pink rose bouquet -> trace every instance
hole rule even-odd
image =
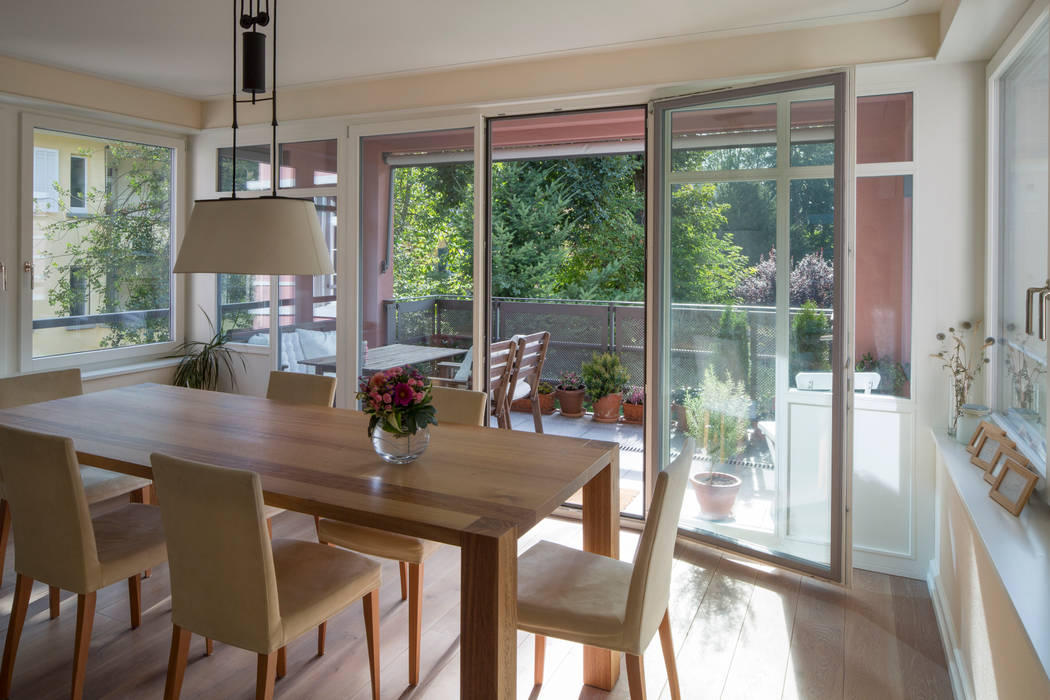
[[[360,379],[356,398],[362,402],[364,412],[370,415],[368,434],[372,436],[377,426],[390,433],[402,436],[411,435],[430,424],[437,424],[435,409],[432,404],[431,387],[422,374],[414,369],[395,367]]]

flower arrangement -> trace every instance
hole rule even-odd
[[[585,388],[583,380],[579,373],[570,371],[560,373],[558,388],[564,391],[577,391]]]
[[[955,436],[958,420],[963,405],[968,403],[969,393],[975,379],[990,360],[986,355],[986,349],[995,343],[993,337],[986,337],[980,346],[976,346],[981,322],[965,321],[959,324],[959,330],[950,326],[947,334],[940,332],[935,336],[942,344],[942,349],[930,356],[942,361],[942,367],[947,370],[950,376],[949,435]],[[967,340],[971,342],[969,348]]]
[[[624,394],[623,400],[625,404],[638,405],[644,404],[645,393],[643,387],[637,386],[628,386]]]
[[[377,426],[385,431],[400,436],[412,435],[430,424],[437,425],[436,413],[432,403],[431,386],[418,370],[396,367],[359,379],[359,390],[355,398],[363,402],[363,411],[370,415],[368,433],[371,438]]]

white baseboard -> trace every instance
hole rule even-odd
[[[954,623],[938,582],[939,578],[931,567],[927,574],[927,584],[940,634],[954,697],[961,700],[974,700],[972,680],[967,672],[966,666],[961,657],[960,648],[955,631]]]

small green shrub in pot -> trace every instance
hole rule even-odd
[[[686,398],[687,431],[714,461],[723,462],[737,453],[750,428],[750,413],[751,401],[743,382],[733,380],[728,374],[721,380],[710,366],[705,372],[697,392]]]
[[[612,422],[618,420],[623,389],[631,377],[616,353],[594,353],[591,360],[583,363],[581,367],[582,376],[585,383],[587,396],[594,404],[594,420],[601,422]]]

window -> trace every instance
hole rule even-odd
[[[75,213],[86,213],[87,169],[87,159],[82,156],[70,156],[69,193],[69,211]]]
[[[128,140],[29,126],[33,147],[33,212],[30,235],[33,264],[32,291],[25,306],[32,333],[27,334],[26,356],[33,360],[93,351],[171,343],[174,336],[171,259],[175,146]],[[58,172],[65,163],[69,171]]]
[[[253,145],[249,146],[237,146],[236,187],[237,191],[262,191],[271,189],[270,152],[270,145]],[[231,192],[231,167],[233,163],[233,152],[231,147],[224,147],[217,150],[217,177],[216,186],[218,192]]]
[[[279,187],[284,188],[306,188],[330,186],[337,184],[337,139],[280,144],[280,167]]]
[[[57,210],[58,204],[59,153],[58,149],[34,147],[33,193],[34,207],[34,213],[52,212]]]
[[[1047,363],[1046,344],[1025,332],[1025,288],[1042,285],[1047,276],[1048,117],[1048,77],[1050,65],[1047,24],[1045,19],[993,80],[992,90],[999,96],[998,133],[991,136],[998,150],[993,167],[998,169],[998,190],[994,196],[992,206],[996,214],[993,256],[998,270],[998,323],[994,326],[997,342],[994,406],[998,417],[1029,455],[1046,461],[1046,399]]]

